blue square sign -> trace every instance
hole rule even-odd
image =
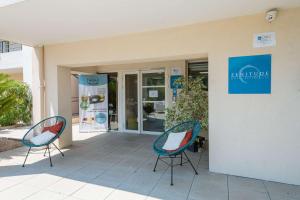
[[[271,54],[265,55],[244,56],[238,57],[230,57],[229,59],[228,90],[229,94],[271,94]]]

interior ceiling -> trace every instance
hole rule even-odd
[[[30,45],[36,45],[49,44],[82,40],[120,35],[130,33],[147,31],[196,23],[264,12],[269,9],[275,7],[282,9],[300,6],[300,0],[200,0],[25,0],[18,3],[3,7],[0,7],[0,38],[23,43]]]

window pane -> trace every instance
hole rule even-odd
[[[109,73],[108,76],[108,100],[109,124],[109,129],[112,130],[118,130],[118,81],[117,77],[118,77],[117,73]]]
[[[138,130],[138,94],[137,90],[138,84],[138,78],[137,74],[129,74],[125,75],[125,98],[126,104],[125,104],[126,124],[126,129],[129,130]]]
[[[142,77],[143,82],[143,86],[160,86],[165,85],[165,77],[164,72],[159,72],[161,73],[143,73],[143,79]]]
[[[3,52],[4,53],[5,52],[9,52],[9,42],[7,41],[3,41],[2,45],[4,46],[2,46]]]
[[[204,85],[208,88],[208,62],[197,62],[193,63],[189,63],[188,66],[188,75],[189,79],[196,79],[198,77],[203,77],[203,81]]]
[[[143,103],[143,130],[145,131],[162,132],[164,131],[165,111],[165,102],[154,102],[150,103]]]
[[[15,51],[21,51],[22,49],[22,45],[18,43],[10,42],[9,43],[9,50],[10,52]]]
[[[165,87],[153,87],[155,88],[148,87],[150,88],[145,88],[141,89],[143,90],[143,101],[165,101]]]

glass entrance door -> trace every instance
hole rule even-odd
[[[139,131],[139,113],[138,88],[138,73],[133,73],[135,74],[125,74],[124,77],[125,96],[124,100],[125,110],[125,130],[128,131],[134,132]]]
[[[146,71],[131,73],[125,73],[124,76],[124,83],[123,81],[125,91],[124,92],[124,130],[129,132],[144,133],[148,133],[153,134],[160,133],[164,131],[165,112],[165,72],[162,70],[152,70],[150,71]]]
[[[146,132],[157,133],[164,131],[165,111],[165,72],[162,70],[157,70],[153,71],[147,71],[141,72],[142,80],[142,93],[141,91],[142,97],[141,103],[142,109],[141,121],[142,127],[142,132]]]

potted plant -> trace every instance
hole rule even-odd
[[[178,97],[177,95],[176,100],[173,105],[166,109],[166,122],[165,127],[169,128],[179,123],[190,120],[199,120],[201,123],[202,129],[207,130],[208,128],[208,98],[207,87],[204,85],[202,76],[195,79],[186,80],[184,77],[176,81],[176,84],[180,84],[181,88],[178,92]],[[197,139],[200,143],[201,138]]]

